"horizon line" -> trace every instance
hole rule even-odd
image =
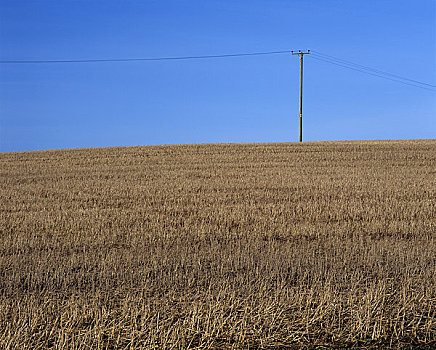
[[[27,150],[5,151],[0,151],[0,155],[10,153],[46,152],[65,151],[91,150],[95,149],[118,148],[147,147],[163,147],[190,146],[223,145],[256,145],[279,144],[285,144],[300,145],[318,143],[341,143],[374,142],[390,142],[413,141],[436,141],[436,138],[430,138],[418,139],[412,138],[410,139],[380,139],[338,140],[322,140],[298,142],[299,141],[288,141],[266,142],[217,142],[183,143],[170,143],[154,144],[132,145],[104,146],[75,147],[69,148],[59,148],[37,149]]]

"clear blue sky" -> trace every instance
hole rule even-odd
[[[310,49],[420,81],[436,85],[436,0],[342,0],[216,0],[70,1],[66,0],[46,1],[0,0],[0,59],[84,59],[203,55],[264,51]],[[285,142],[298,140],[299,63],[297,56],[279,55],[184,61],[0,65],[0,151],[12,151],[84,147],[192,143],[239,142]],[[305,141],[332,140],[436,138],[436,93],[353,71],[305,56],[304,75],[304,137]]]

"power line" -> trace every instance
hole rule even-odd
[[[351,65],[342,64],[331,60],[318,57],[314,56],[310,57],[312,58],[321,61],[339,66],[370,75],[375,76],[389,80],[407,85],[416,87],[431,91],[436,91],[435,89],[425,87],[425,86],[410,83],[397,79],[390,78],[386,76],[380,74],[369,72],[369,71],[350,66]]]
[[[226,58],[233,57],[252,56],[269,55],[290,53],[290,50],[284,50],[282,51],[254,52],[250,53],[239,53],[229,54],[213,55],[191,56],[165,57],[132,58],[99,59],[78,59],[56,60],[0,60],[0,64],[41,64],[64,63],[90,63],[113,62],[122,62],[145,61],[157,61],[180,60],[203,59]]]
[[[425,86],[409,83],[405,81],[399,79],[395,79],[385,76],[381,74],[370,72],[370,71],[351,66],[344,63],[339,63],[332,60],[315,56],[311,56],[311,58],[317,60],[332,64],[346,68],[356,71],[374,76],[375,76],[389,80],[403,84],[416,87],[427,90],[435,92],[436,90],[434,89],[425,87]]]
[[[116,62],[164,61],[181,60],[213,59],[222,58],[239,57],[284,54],[288,54],[292,51],[286,50],[281,50],[279,51],[251,52],[247,53],[240,53],[213,55],[185,56],[163,57],[150,57],[128,58],[98,59],[76,59],[54,60],[0,60],[0,64],[50,64],[73,63],[93,63]],[[435,92],[436,85],[426,83],[411,79],[370,67],[359,64],[329,55],[320,52],[315,50],[311,50],[311,58],[364,73],[393,81],[407,85],[417,87]]]
[[[405,77],[395,74],[384,71],[360,64],[359,64],[346,60],[333,56],[325,54],[315,50],[312,50],[312,54],[313,54],[321,58],[327,59],[348,65],[349,65],[383,75],[384,75],[411,82],[424,85],[427,86],[436,88],[436,85],[431,84],[419,81]]]

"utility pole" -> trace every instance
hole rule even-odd
[[[307,52],[303,52],[300,50],[297,52],[291,51],[292,55],[298,55],[300,59],[300,90],[299,111],[299,142],[302,142],[302,116],[303,104],[302,106],[303,100],[302,96],[303,82],[303,58],[305,54],[309,54],[311,50],[307,50]]]

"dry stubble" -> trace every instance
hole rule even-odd
[[[397,348],[408,345],[436,346],[436,216],[435,212],[436,140],[419,141],[337,142],[294,144],[254,144],[159,146],[9,153],[0,154],[0,347],[13,349],[30,348],[262,348],[318,346],[390,347]]]

